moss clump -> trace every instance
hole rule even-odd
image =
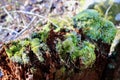
[[[113,23],[103,18],[99,15],[97,11],[88,9],[89,10],[85,10],[77,15],[72,19],[74,19],[74,23],[75,25],[78,29],[82,29],[84,34],[90,38],[96,41],[101,40],[102,40],[103,43],[111,44],[116,34],[116,29]]]
[[[65,35],[65,39],[66,38],[64,41],[58,40],[58,43],[56,45],[56,51],[58,51],[64,61],[65,61],[66,56],[71,55],[69,56],[71,59],[70,61],[74,62],[75,61],[79,58],[80,60],[81,58],[81,64],[82,64],[80,68],[80,69],[84,69],[90,67],[93,63],[94,65],[95,59],[96,61],[96,56],[94,50],[95,52],[95,45],[91,43],[88,41],[80,41],[81,39],[80,35],[79,37],[77,33],[76,35],[75,32],[71,32],[71,33]]]
[[[34,56],[38,61],[40,65],[45,64],[48,62],[49,64],[54,63],[56,64],[54,65],[58,65],[66,66],[66,64],[71,67],[74,69],[75,69],[75,65],[76,66],[81,70],[81,69],[85,69],[90,67],[95,63],[96,57],[95,50],[99,49],[98,48],[97,41],[100,40],[104,43],[111,44],[114,37],[116,33],[116,30],[114,26],[110,21],[106,20],[99,15],[97,11],[93,10],[85,10],[74,17],[74,23],[76,26],[76,28],[75,29],[73,25],[72,27],[72,22],[69,24],[63,21],[62,23],[59,23],[59,21],[50,19],[56,23],[54,24],[47,23],[44,27],[43,26],[39,32],[37,32],[33,33],[30,37],[30,39],[26,39],[18,41],[12,42],[8,48],[6,48],[6,52],[10,59],[14,62],[24,64],[29,64],[30,59],[30,55],[34,55]],[[75,64],[77,63],[75,62],[80,62],[79,66]],[[82,33],[81,33],[78,31],[82,29]],[[59,64],[63,61],[65,64]],[[82,37],[85,37],[85,39],[82,39]],[[55,26],[57,25],[61,27],[59,27]],[[50,62],[48,61],[46,60],[50,60]]]

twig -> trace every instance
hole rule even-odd
[[[41,18],[45,19],[47,18],[41,15],[37,14],[36,14],[32,12],[20,11],[22,10],[18,11],[13,11],[11,12],[15,12],[27,14],[37,16]]]
[[[48,12],[49,14],[53,3],[53,0],[51,0],[48,10]]]
[[[14,20],[12,16],[10,14],[4,6],[3,9],[9,17],[13,20]]]
[[[58,27],[60,26],[58,26],[50,20],[49,19],[49,18],[43,16],[32,12],[19,11],[11,11],[13,12],[17,12],[27,14],[36,16],[44,19],[48,21],[54,25],[54,26]]]
[[[114,3],[110,4],[110,5],[107,9],[105,13],[105,20],[107,18],[108,14],[109,11],[113,4]]]
[[[14,39],[16,39],[18,37],[27,30],[32,23],[35,19],[37,17],[42,18],[49,22],[53,24],[54,26],[58,27],[60,26],[58,26],[54,23],[48,18],[38,14],[31,12],[19,11],[13,11],[11,12],[15,12],[27,14],[35,16],[32,20],[27,26],[26,28],[21,31],[18,35],[16,35]],[[32,27],[34,27],[33,25]]]
[[[23,22],[24,26],[26,26],[26,22],[22,16],[21,18]],[[22,15],[24,16],[23,13]]]
[[[17,35],[18,32],[12,29],[6,28],[0,28],[2,29],[9,30],[7,31],[15,32]]]
[[[27,28],[25,28],[18,34],[13,38],[15,39],[25,32],[26,30],[30,28],[29,26],[31,25],[36,18],[36,16],[34,17],[33,18],[30,23],[25,27]]]

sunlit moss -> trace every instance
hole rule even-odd
[[[86,10],[80,13],[73,18],[74,20],[75,27],[76,25],[78,29],[82,29],[84,33],[85,34],[92,39],[96,41],[101,40],[102,40],[102,42],[106,43],[111,44],[116,34],[116,29],[113,23],[103,18],[99,15],[97,11],[88,9],[89,10]]]

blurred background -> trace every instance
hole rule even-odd
[[[97,10],[100,14],[102,16],[108,19],[113,22],[116,26],[117,27],[119,27],[120,19],[120,0],[0,0],[0,44],[4,43],[2,42],[7,42],[11,40],[14,40],[21,37],[23,38],[27,36],[32,32],[31,29],[32,31],[35,26],[34,31],[37,27],[36,26],[40,24],[44,24],[49,16],[61,16],[61,17],[66,15],[70,17],[74,16],[76,14],[85,9],[93,9]],[[21,35],[26,34],[23,36]]]

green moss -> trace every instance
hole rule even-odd
[[[32,50],[41,62],[45,61],[44,60],[44,57],[43,59],[42,54],[40,50],[40,42],[39,38],[34,38],[33,40],[32,38],[31,45]]]
[[[81,67],[81,69],[84,68],[84,69],[89,67],[92,66],[92,63],[93,65],[96,59],[96,56],[94,50],[95,52],[95,46],[89,42],[88,41],[84,41],[82,44],[80,49],[76,48],[76,49],[71,55],[71,57],[74,61],[76,58],[80,58],[81,60],[82,65],[83,64]]]
[[[65,29],[66,31],[69,30],[73,29],[73,25],[72,27],[73,24],[72,19],[68,17],[64,16],[66,17],[64,19],[59,17],[54,18],[50,18],[50,19],[52,23],[52,27],[56,33],[57,32],[61,30],[61,29]]]
[[[18,43],[20,42],[13,42],[11,46],[8,48],[6,48],[6,52],[9,58],[10,58],[17,53],[18,53],[18,51],[23,47],[19,44]]]
[[[50,28],[50,23],[48,23],[38,32],[33,32],[31,36],[32,39],[37,38],[42,42],[46,42],[46,41],[48,37],[49,32],[51,27]]]
[[[90,67],[93,63],[94,65],[95,59],[96,61],[96,56],[94,52],[95,48],[95,46],[91,43],[88,41],[81,42],[80,39],[80,37],[75,37],[79,35],[75,34],[77,35],[73,35],[73,32],[70,33],[65,35],[65,39],[66,38],[64,41],[62,41],[59,39],[58,38],[58,43],[56,45],[56,52],[57,50],[63,60],[67,59],[66,58],[66,56],[70,55],[71,61],[74,61],[78,58],[80,58],[82,63],[80,64],[83,64],[80,69],[84,69]]]
[[[26,40],[22,40],[18,43],[23,47],[30,45],[30,40],[28,39],[24,39]]]
[[[89,10],[85,10],[77,15],[73,18],[75,26],[79,29],[82,29],[84,34],[90,38],[96,41],[101,40],[102,40],[103,43],[106,43],[111,44],[116,34],[116,29],[113,23],[103,18],[99,15],[97,11],[88,9]]]
[[[91,67],[95,62],[96,58],[95,49],[98,50],[96,46],[94,45],[97,45],[98,47],[97,41],[102,40],[103,43],[111,44],[114,37],[116,33],[116,29],[113,24],[113,23],[103,18],[99,15],[97,11],[93,10],[85,10],[77,15],[73,18],[75,26],[75,29],[73,25],[71,27],[71,24],[66,24],[69,22],[64,21],[60,23],[59,20],[52,20],[53,23],[49,23],[42,27],[40,31],[32,34],[31,38],[29,39],[22,40],[17,42],[13,42],[11,48],[7,49],[6,52],[8,52],[8,56],[14,61],[23,64],[29,64],[29,58],[28,54],[32,54],[36,55],[36,58],[42,63],[46,62],[45,58],[47,58],[46,54],[48,53],[46,52],[50,52],[50,56],[49,58],[53,61],[55,60],[56,62],[56,59],[52,59],[50,58],[54,58],[54,53],[58,55],[60,57],[61,61],[59,59],[60,63],[62,60],[63,62],[64,63],[59,65],[65,66],[67,65],[71,67],[73,65],[78,67],[81,69],[85,69]],[[55,31],[56,35],[54,36],[52,36],[54,39],[53,43],[54,41],[53,45],[49,44],[47,40],[53,40],[53,39],[47,39],[51,37],[49,34],[52,35],[50,32],[51,30]],[[80,60],[80,64],[79,66],[74,63],[79,59]],[[33,53],[25,52],[28,50],[29,52],[28,48],[33,51]],[[65,30],[65,34],[62,34],[61,28]],[[79,33],[79,29],[82,29],[83,32]],[[59,27],[55,26],[55,24],[59,26],[61,27]],[[85,37],[85,39],[80,39],[83,37]],[[62,37],[60,36],[58,35],[62,35]],[[54,45],[55,43],[57,45]],[[54,46],[55,49],[53,49]],[[51,47],[52,45],[53,47]],[[44,57],[43,55],[44,53]],[[86,36],[83,36],[84,35]]]

